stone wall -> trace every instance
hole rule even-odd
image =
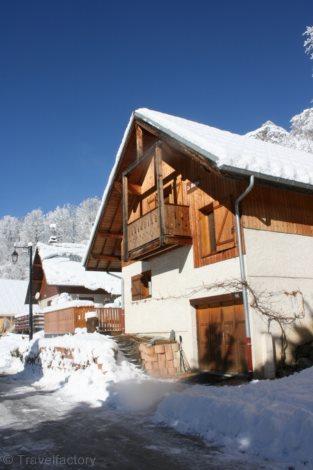
[[[171,342],[152,345],[143,342],[139,345],[139,349],[142,361],[142,366],[149,375],[160,378],[170,378],[175,377],[181,374],[180,365],[180,358],[179,345],[175,342]]]

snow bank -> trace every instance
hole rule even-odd
[[[17,372],[23,369],[23,365],[21,361],[18,356],[19,350],[23,345],[28,343],[28,337],[24,335],[9,333],[8,334],[0,337],[0,374],[5,373],[9,374]]]
[[[50,390],[61,389],[75,401],[84,402],[97,406],[108,398],[112,384],[125,380],[144,379],[144,374],[133,365],[126,361],[118,351],[117,345],[112,338],[96,333],[86,333],[86,329],[77,329],[74,335],[67,335],[50,338],[38,337],[29,343],[21,345],[20,352],[26,365],[25,374],[33,375],[35,368],[37,372],[37,379],[33,385]]]
[[[193,386],[180,393],[174,393],[165,398],[159,405],[154,418],[156,422],[166,424],[183,433],[197,435],[208,441],[214,441],[232,448],[234,452],[239,451],[282,462],[299,466],[306,465],[311,469],[313,465],[313,448],[312,444],[313,428],[313,367],[292,376],[274,381],[254,381],[249,384],[235,387],[217,387]]]

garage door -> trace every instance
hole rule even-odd
[[[208,301],[202,305],[197,307],[198,353],[199,351],[199,366],[201,370],[206,370],[214,372],[233,373],[243,373],[247,372],[245,352],[245,329],[244,310],[241,297],[237,299],[233,295],[218,301]]]

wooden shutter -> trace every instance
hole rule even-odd
[[[208,215],[207,214],[200,211],[199,216],[200,239],[200,245],[201,257],[205,257],[211,254],[211,246],[210,241],[209,226]]]
[[[227,249],[231,248],[235,246],[235,241],[234,218],[233,213],[226,207],[218,203],[217,202],[214,206],[215,235],[216,243],[216,251],[223,251]]]
[[[138,276],[133,276],[131,279],[132,301],[133,300],[140,300],[141,298],[141,275],[136,275]]]
[[[149,284],[151,281],[151,271],[147,271],[145,272],[140,274],[132,277],[131,280],[132,299],[133,301],[147,298],[151,296],[149,288]]]

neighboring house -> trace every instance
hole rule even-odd
[[[0,279],[0,333],[11,329],[19,320],[21,318],[28,315],[28,307],[25,303],[25,298],[28,286],[28,282],[23,280],[4,279]],[[37,315],[38,311],[37,306],[34,310],[34,314]]]
[[[50,244],[38,243],[36,249],[33,262],[33,273],[32,284],[33,302],[38,303],[41,308],[49,307],[65,301],[72,301],[76,300],[89,301],[103,305],[108,302],[112,302],[117,297],[121,295],[121,279],[113,274],[107,273],[87,272],[81,262],[86,250],[85,244],[71,243],[52,243]]]
[[[37,243],[33,261],[32,294],[33,302],[38,304],[44,315],[46,333],[57,334],[74,332],[75,327],[86,327],[85,314],[96,307],[103,307],[107,302],[112,302],[121,295],[121,278],[116,274],[93,272],[87,272],[82,264],[82,259],[86,250],[86,245],[75,243],[60,243],[54,242],[50,244]],[[28,303],[29,290],[26,297]]]
[[[169,115],[140,108],[133,114],[126,130],[109,179],[84,261],[86,268],[93,271],[123,271],[126,333],[169,337],[171,330],[182,337],[182,345],[190,366],[221,373],[244,373],[253,371],[255,375],[273,377],[275,364],[285,359],[292,363],[294,345],[313,338],[313,155],[300,151],[256,140]],[[238,198],[249,187],[250,192],[239,202]]]

